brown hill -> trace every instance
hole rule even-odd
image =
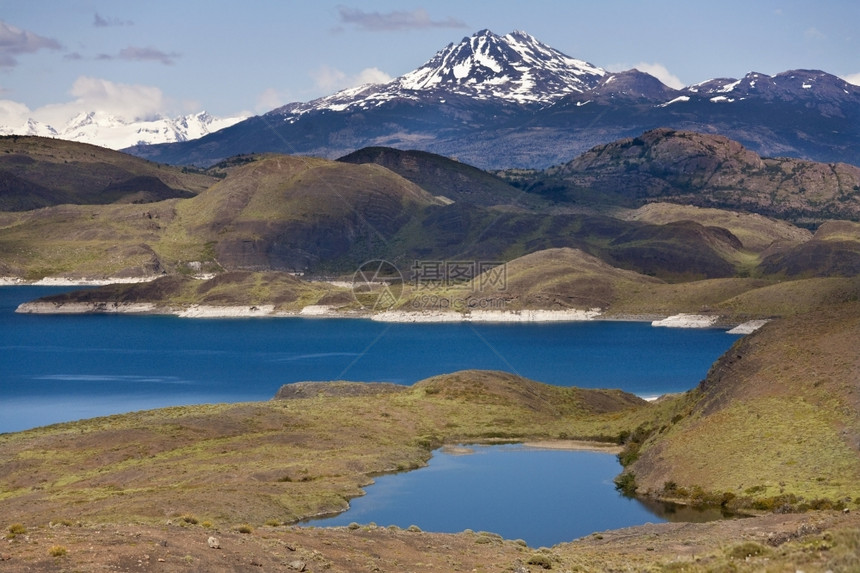
[[[768,218],[758,214],[711,208],[706,208],[670,203],[649,203],[634,210],[619,210],[614,215],[624,220],[639,221],[655,224],[664,224],[681,221],[694,221],[706,226],[719,227],[730,231],[742,244],[745,250],[756,253],[762,253],[769,249],[785,248],[803,243],[812,238],[812,233],[808,230],[777,219]]]
[[[543,206],[544,202],[533,194],[529,194],[511,186],[504,180],[487,172],[449,158],[422,151],[405,151],[384,147],[368,147],[356,151],[338,159],[338,161],[357,164],[374,163],[385,167],[418,185],[436,196],[442,196],[454,201],[486,206],[495,206],[524,207],[531,208]]]
[[[419,187],[385,168],[372,164],[354,165],[319,159],[284,156],[269,156],[232,170],[224,180],[198,196],[177,206],[185,235],[214,243],[215,257],[224,268],[240,269],[305,271],[309,267],[331,266],[349,252],[358,257],[357,251],[366,250],[368,259],[423,207],[439,204],[438,200]]]
[[[530,380],[513,374],[503,372],[470,370],[424,379],[412,387],[436,398],[480,404],[505,405],[526,409],[536,415],[551,417],[600,414],[622,411],[645,405],[645,401],[632,394],[618,390],[588,389],[554,386]]]
[[[529,309],[575,309],[610,308],[616,300],[619,291],[630,289],[635,285],[663,283],[661,280],[614,267],[580,250],[571,248],[555,248],[540,251],[516,258],[504,265],[503,280],[496,280],[494,276],[499,270],[490,270],[462,287],[440,295],[441,299],[447,297],[465,301],[464,307],[482,309],[504,308],[508,310]],[[419,290],[405,306],[414,307],[416,303],[426,299],[425,294]]]
[[[772,253],[761,261],[760,269],[767,274],[795,278],[837,276],[851,277],[860,274],[860,224],[848,221],[827,221],[820,226],[811,240],[787,249]]]
[[[175,167],[155,164],[126,154],[86,144],[47,138],[19,136],[0,137],[0,211],[20,211],[61,204],[147,203],[166,199],[192,197],[215,183],[216,178]]]

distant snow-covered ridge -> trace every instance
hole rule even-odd
[[[0,135],[26,135],[50,137],[96,145],[112,149],[122,149],[138,145],[145,145],[180,142],[196,139],[238,123],[247,117],[219,118],[212,116],[205,111],[175,118],[160,117],[144,120],[130,121],[105,112],[92,111],[76,115],[59,128],[31,119],[20,126],[0,126]]]

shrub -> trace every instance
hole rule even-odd
[[[727,553],[728,556],[733,559],[745,559],[748,557],[763,555],[766,551],[765,547],[755,542],[749,541],[736,545],[730,549]]]
[[[253,532],[253,528],[250,525],[244,524],[237,527],[237,532],[245,534],[249,534]]]
[[[422,530],[416,525],[410,525],[407,529],[407,531],[412,532],[421,532]]]
[[[264,523],[268,526],[277,527],[281,525],[280,521],[276,519],[269,519]]]
[[[19,535],[24,535],[27,533],[27,529],[24,525],[19,523],[15,523],[8,527],[8,532],[7,539],[13,539]]]
[[[535,554],[530,557],[527,563],[530,565],[534,565],[539,566],[544,569],[552,569],[552,564],[551,560],[548,556],[541,554]]]
[[[632,472],[624,472],[616,477],[614,481],[616,489],[626,496],[632,496],[636,494],[637,486],[635,479],[635,474]]]
[[[197,525],[199,522],[197,518],[192,515],[187,514],[180,516],[180,525]]]
[[[67,550],[64,546],[58,545],[54,545],[49,550],[49,555],[53,557],[61,557],[67,555]]]

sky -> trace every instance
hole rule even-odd
[[[384,82],[419,67],[444,47],[485,28],[501,35],[520,29],[568,55],[614,72],[634,68],[651,73],[674,88],[720,77],[738,78],[752,71],[772,75],[791,69],[820,69],[860,85],[860,3],[856,0],[723,0],[716,2],[681,0],[456,0],[412,1],[246,0],[242,2],[215,0],[0,0],[0,126],[22,124],[30,117],[58,127],[79,111],[107,111],[128,120],[173,117],[205,110],[218,117],[260,114],[292,101],[308,101],[361,83]]]

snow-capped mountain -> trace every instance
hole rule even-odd
[[[219,130],[244,120],[246,117],[224,118],[216,118],[205,112],[174,118],[162,117],[150,120],[130,121],[98,110],[76,115],[59,128],[30,119],[21,127],[0,127],[0,135],[37,135],[93,144],[113,149],[121,149],[137,145],[143,145],[189,141]]]
[[[267,151],[337,158],[363,147],[378,146],[423,150],[453,157],[482,168],[544,167],[565,162],[592,147],[661,127],[724,135],[765,156],[789,156],[828,162],[841,161],[860,165],[860,88],[822,71],[794,70],[771,76],[753,72],[740,79],[714,79],[678,90],[668,87],[654,77],[637,70],[613,72],[566,55],[521,31],[499,36],[485,29],[446,47],[421,66],[387,83],[361,86],[308,102],[292,103],[196,140],[173,144],[140,146],[127,151],[160,162],[206,166],[235,154]]]
[[[859,88],[837,77],[819,70],[791,70],[772,76],[751,71],[740,79],[714,79],[687,87],[684,91],[689,95],[696,94],[707,97],[715,103],[722,102],[729,103],[751,97],[756,97],[766,100],[780,100],[784,101],[802,99],[823,102],[838,100],[859,92]]]
[[[386,84],[372,84],[348,89],[310,102],[289,104],[271,112],[285,116],[288,120],[312,111],[342,111],[372,108],[394,100],[422,101],[430,97],[438,97],[444,103],[445,98],[455,95],[479,100],[521,104],[548,104],[568,94],[584,92],[596,86],[608,72],[587,62],[567,56],[520,30],[500,37],[488,30],[483,30],[457,44],[450,44],[422,66]]]

